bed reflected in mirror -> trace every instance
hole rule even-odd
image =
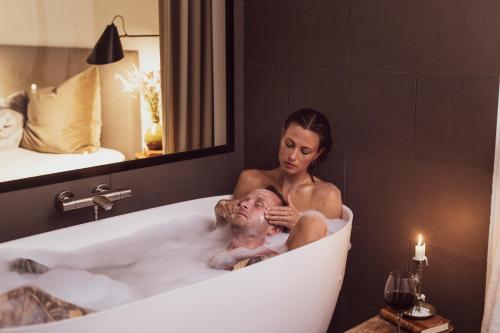
[[[201,1],[115,0],[99,1],[77,0],[72,1],[28,0],[21,3],[12,0],[0,2],[0,18],[9,29],[0,33],[0,152],[0,183],[74,170],[147,159],[154,159],[171,154],[227,145],[227,112],[226,0]],[[86,60],[100,35],[118,13],[124,18],[114,22],[120,35],[159,35],[159,37],[133,37],[121,36],[120,40],[124,50],[124,58],[119,61],[103,65],[89,65]],[[125,166],[140,167],[130,163]]]

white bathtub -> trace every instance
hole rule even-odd
[[[151,297],[81,317],[45,324],[3,329],[0,332],[35,332],[39,333],[104,332],[173,332],[177,333],[186,332],[273,332],[322,333],[326,332],[336,304],[344,275],[352,223],[352,212],[344,206],[343,217],[348,223],[339,231],[319,241],[245,268]],[[129,235],[148,226],[165,223],[171,218],[186,215],[186,212],[212,217],[215,203],[226,196],[217,196],[178,203],[101,220],[0,244],[0,248],[45,249],[68,251],[115,238]]]

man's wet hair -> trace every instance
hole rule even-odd
[[[269,187],[268,185],[265,189],[270,191],[277,195],[279,197],[280,201],[283,206],[288,206],[288,203],[284,197],[275,186],[271,185]]]

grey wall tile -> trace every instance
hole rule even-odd
[[[415,1],[409,0],[352,0],[350,13],[351,25],[351,44],[349,52],[349,68],[391,71],[414,71],[415,63],[417,47],[415,43],[415,34],[417,30],[417,15]]]
[[[349,107],[345,114],[347,118],[345,122],[348,126],[344,129],[351,148],[359,149],[376,152],[382,152],[394,155],[405,156],[411,156],[412,152],[414,125],[415,79],[412,75],[404,74],[373,72],[355,72],[350,74],[349,85]]]
[[[468,0],[433,1],[389,0],[372,1],[368,0],[351,0],[351,46],[349,52],[349,68],[356,69],[434,73],[494,74],[500,72],[500,61],[497,56],[500,51],[500,47],[496,40],[496,32],[500,28],[500,24],[497,18],[500,14],[500,5],[497,1],[483,0],[476,1],[473,6]]]
[[[417,60],[417,71],[427,73],[459,73],[482,74],[496,74],[500,72],[500,46],[497,32],[500,28],[500,2],[490,0],[479,0],[472,2],[465,0],[446,0],[442,1],[425,0],[413,2],[418,16],[417,27],[418,33],[414,42],[418,48],[419,56]]]
[[[245,18],[244,11],[244,0],[234,0],[233,4],[234,8],[234,32],[235,36],[234,43],[234,53],[235,63],[244,63],[244,22]]]
[[[483,171],[456,167],[439,164],[353,151],[348,156],[348,201],[356,217],[356,225],[375,231],[415,240],[419,232],[425,236],[427,244],[444,248],[457,253],[479,259],[486,259],[490,208],[491,186],[491,173]]]
[[[457,332],[479,332],[482,318],[485,290],[485,281],[486,269],[484,261],[480,261],[454,254],[439,248],[430,246],[426,248],[426,255],[429,261],[428,267],[424,267],[422,292],[426,295],[428,302],[436,306],[439,313],[450,319]]]
[[[362,303],[350,300],[346,298],[347,299],[342,299],[342,314],[343,314],[341,322],[342,322],[342,332],[343,332],[369,319],[378,314],[379,309]],[[382,294],[383,296],[383,289]]]
[[[246,65],[245,70],[245,131],[250,132],[270,134],[280,133],[284,121],[288,112],[288,69],[284,67],[257,65]]]
[[[415,137],[415,158],[430,161],[434,161],[487,170],[493,170],[493,165],[495,144],[498,97],[498,77],[443,76],[428,76],[422,75],[418,76],[417,111]]]
[[[290,77],[290,109],[294,110],[303,107],[313,107],[326,114],[331,124],[333,135],[334,145],[404,156],[412,156],[414,129],[415,79],[414,75],[376,72],[344,72],[315,68],[293,68]]]
[[[254,63],[281,64],[309,65],[346,68],[347,62],[348,32],[348,0],[320,0],[314,1],[292,0],[252,0],[245,2],[245,57],[247,62]]]
[[[408,267],[409,253],[409,243],[407,240],[378,233],[354,226],[352,232],[351,237],[351,242],[352,246],[348,254],[348,259],[345,278],[343,284],[343,297],[375,307],[379,308],[384,305],[384,289],[386,280],[388,275],[391,270],[400,269],[405,269]],[[357,212],[354,210],[354,225],[358,223]]]
[[[93,221],[94,217],[93,209],[91,207],[62,213],[55,208],[55,198],[61,192],[66,190],[74,193],[75,197],[80,197],[89,195],[96,186],[102,183],[110,184],[110,176],[104,175],[69,182],[65,182],[44,186],[10,192],[0,193],[0,214],[1,218],[0,229],[0,242],[11,240],[53,230],[70,226],[85,222]],[[101,216],[110,216],[110,213],[103,214],[102,209],[100,212]]]
[[[244,70],[244,64],[235,64],[235,95],[234,108],[240,113],[236,113],[235,120],[234,128],[235,144],[235,151],[240,152],[241,155],[243,155],[244,147],[244,118],[243,111],[245,107],[245,101],[244,97],[245,93]]]
[[[273,135],[253,133],[247,133],[245,140],[245,168],[270,169],[275,168],[279,166],[278,158],[278,154],[280,138],[280,133],[277,132]]]

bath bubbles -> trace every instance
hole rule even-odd
[[[58,298],[92,310],[98,311],[201,281],[228,272],[209,268],[208,263],[217,253],[224,252],[231,238],[229,228],[220,228],[213,230],[213,219],[201,216],[192,216],[168,221],[159,225],[147,227],[129,236],[115,239],[69,252],[60,252],[44,250],[1,249],[0,254],[0,293],[27,284],[35,286]],[[8,270],[8,262],[19,257],[32,259],[51,268],[48,272],[39,275],[33,274],[19,274]]]
[[[171,219],[160,224],[146,227],[126,237],[120,237],[90,246],[67,252],[40,249],[36,250],[6,248],[0,249],[0,293],[27,284],[35,286],[60,299],[91,310],[99,311],[202,281],[229,272],[224,270],[210,268],[209,261],[212,266],[228,268],[239,260],[257,253],[263,249],[249,250],[245,249],[225,250],[231,239],[231,232],[228,226],[214,230],[214,219],[203,216],[192,215],[187,217]],[[28,258],[50,267],[49,271],[40,275],[32,274],[19,274],[8,269],[9,262],[16,258]],[[278,253],[286,251],[285,241],[289,234],[279,234],[269,237],[264,246]],[[333,233],[345,225],[345,220],[328,220],[330,233]]]

